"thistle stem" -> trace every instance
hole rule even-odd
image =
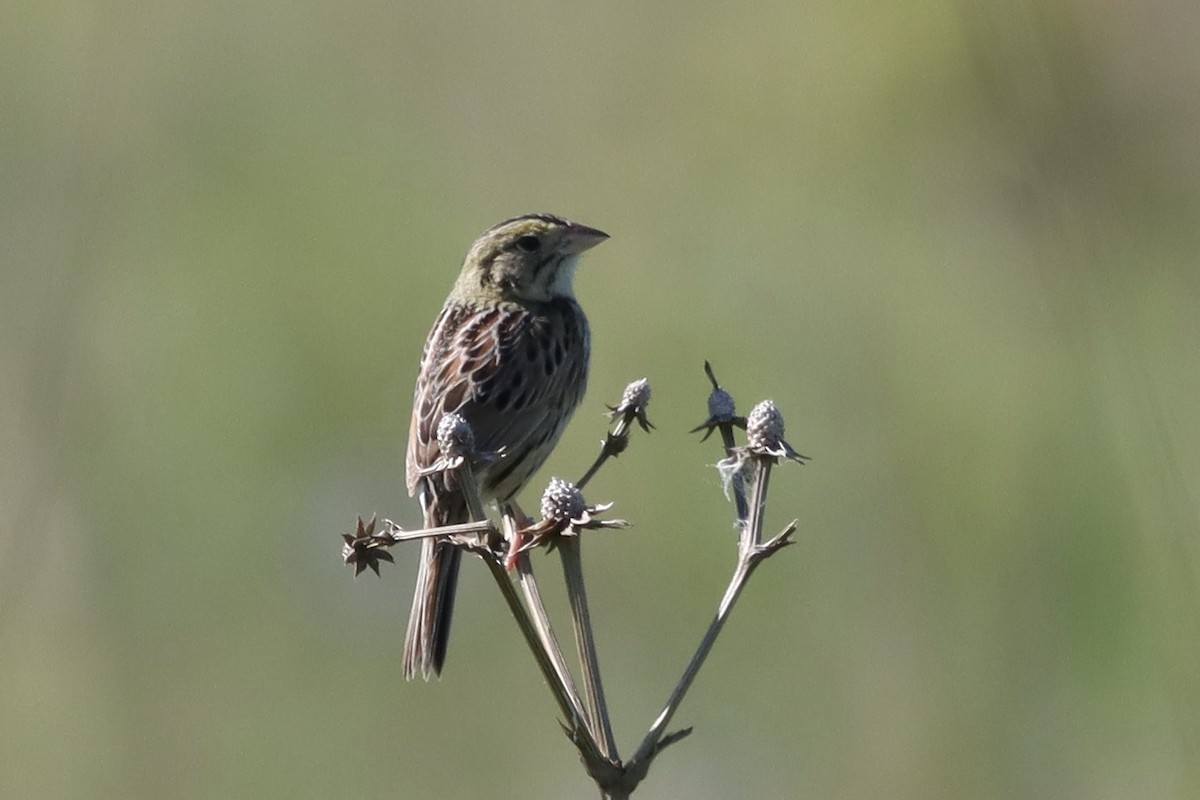
[[[571,683],[561,680],[560,673],[555,663],[542,643],[538,629],[531,620],[503,566],[498,560],[485,559],[488,566],[507,603],[509,608],[538,664],[539,668],[546,680],[564,717],[573,729],[578,729],[585,718],[583,708],[577,693]]]
[[[484,520],[429,528],[425,528],[413,531],[405,531],[395,528],[388,533],[395,542],[418,540],[438,536],[445,536],[498,533],[493,523],[485,519]]]
[[[656,754],[667,727],[715,643],[727,620],[734,604],[744,588],[755,564],[740,557],[738,564],[715,614],[698,647],[660,713],[655,719],[636,752],[627,765],[630,770],[642,768],[648,769],[650,762]]]
[[[740,469],[732,476],[732,482],[739,535],[745,529],[748,515],[747,502],[744,483]],[[727,457],[734,457],[736,442],[733,433],[733,426],[729,424],[721,424],[719,428]]]
[[[650,762],[663,747],[678,739],[665,737],[666,729],[711,650],[729,617],[736,602],[753,572],[763,560],[790,542],[789,536],[794,532],[796,523],[791,523],[782,533],[765,543],[761,543],[763,515],[772,459],[759,457],[756,461],[756,470],[749,512],[739,541],[738,560],[733,574],[713,618],[700,643],[659,715],[654,721],[635,754],[626,765],[630,772],[636,774],[648,770]]]
[[[527,554],[522,554],[524,564],[518,563],[518,574],[522,576],[522,565],[528,574],[528,583],[523,575],[521,583],[526,595],[526,606],[521,603],[500,558],[489,557],[485,559],[545,678],[572,730],[578,730],[585,719],[583,706],[552,630],[533,581]],[[471,516],[479,519],[485,519],[477,483],[468,462],[460,473]],[[503,518],[511,536],[514,523],[511,514],[505,514]]]
[[[571,612],[576,645],[584,682],[586,707],[589,725],[601,748],[603,754],[611,760],[618,760],[618,755],[600,674],[600,670],[590,617],[582,565],[581,542],[576,538],[564,538],[558,545]]]
[[[748,524],[741,540],[741,551],[746,552],[752,552],[760,546],[767,492],[774,458],[759,456],[755,458],[755,468],[754,479],[751,490]]]
[[[584,487],[609,459],[615,457],[624,450],[627,445],[630,428],[630,422],[625,418],[621,418],[611,432],[607,433],[602,443],[601,452],[593,463],[575,485],[581,491]]]

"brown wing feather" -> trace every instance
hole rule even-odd
[[[439,316],[427,340],[416,388],[407,457],[407,481],[410,494],[418,492],[420,471],[435,462],[439,454],[435,427],[446,412],[458,412],[470,423],[480,450],[504,449],[504,458],[485,468],[480,477],[485,493],[503,500],[516,493],[553,448],[585,389],[589,346],[587,326],[582,312],[574,301],[565,299],[533,307],[510,306],[480,309],[448,305]]]

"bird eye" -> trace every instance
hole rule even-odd
[[[518,238],[515,243],[518,248],[523,251],[529,253],[537,251],[540,245],[538,238],[532,235],[525,235]]]

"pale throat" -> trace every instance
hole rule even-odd
[[[562,261],[555,271],[553,279],[547,289],[550,297],[561,297],[574,298],[573,281],[579,259],[579,255],[572,255]]]

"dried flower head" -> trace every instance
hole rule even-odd
[[[360,515],[357,519],[354,533],[342,533],[344,542],[342,552],[344,563],[355,566],[355,578],[369,567],[376,575],[380,574],[379,561],[395,562],[392,556],[386,549],[380,549],[389,546],[392,540],[389,533],[375,534],[376,516],[372,516],[365,524]]]
[[[643,408],[647,406],[651,396],[651,389],[647,378],[643,378],[634,381],[627,385],[624,391],[621,402],[620,407],[625,408],[641,407]]]
[[[586,505],[581,492],[570,482],[556,477],[551,479],[543,495],[541,502],[541,514],[544,519],[560,523],[568,523],[582,518],[586,510]]]
[[[714,430],[720,429],[728,447],[732,445],[732,431],[733,427],[746,428],[746,418],[737,416],[734,399],[717,381],[710,363],[706,361],[704,365],[705,372],[713,388],[707,400],[708,416],[705,422],[695,428],[691,432],[705,431],[701,441],[707,440]]]
[[[733,398],[724,388],[717,386],[710,394],[707,401],[709,418],[717,422],[730,422],[735,415],[735,404]]]
[[[747,419],[747,444],[745,449],[751,454],[773,458],[785,458],[802,463],[809,458],[796,452],[784,438],[785,426],[782,414],[772,400],[764,400],[755,405]]]
[[[475,447],[475,439],[473,431],[468,422],[458,413],[451,412],[444,415],[439,422],[437,429],[437,441],[442,454],[448,459],[463,458],[468,458],[473,454]]]
[[[627,385],[623,393],[620,403],[616,406],[608,406],[610,419],[621,420],[618,426],[619,436],[627,436],[627,431],[634,420],[647,432],[654,427],[647,419],[646,411],[651,395],[651,389],[648,379],[643,378],[634,381]],[[624,450],[624,442],[618,451]]]
[[[493,462],[503,456],[503,450],[481,452],[476,450],[476,443],[473,430],[464,417],[454,411],[443,415],[437,426],[436,437],[440,454],[430,465],[420,470],[418,474],[422,476],[459,469],[465,465],[476,466]]]
[[[777,450],[783,438],[785,428],[783,416],[772,400],[763,400],[754,406],[747,418],[747,443],[750,448],[760,450]]]
[[[513,550],[509,552],[508,561],[516,555],[544,545],[552,549],[561,536],[576,536],[584,530],[627,527],[628,523],[623,520],[601,520],[593,516],[611,508],[611,503],[592,506],[587,505],[579,489],[571,482],[552,477],[543,495],[541,503],[542,520],[518,531]]]

